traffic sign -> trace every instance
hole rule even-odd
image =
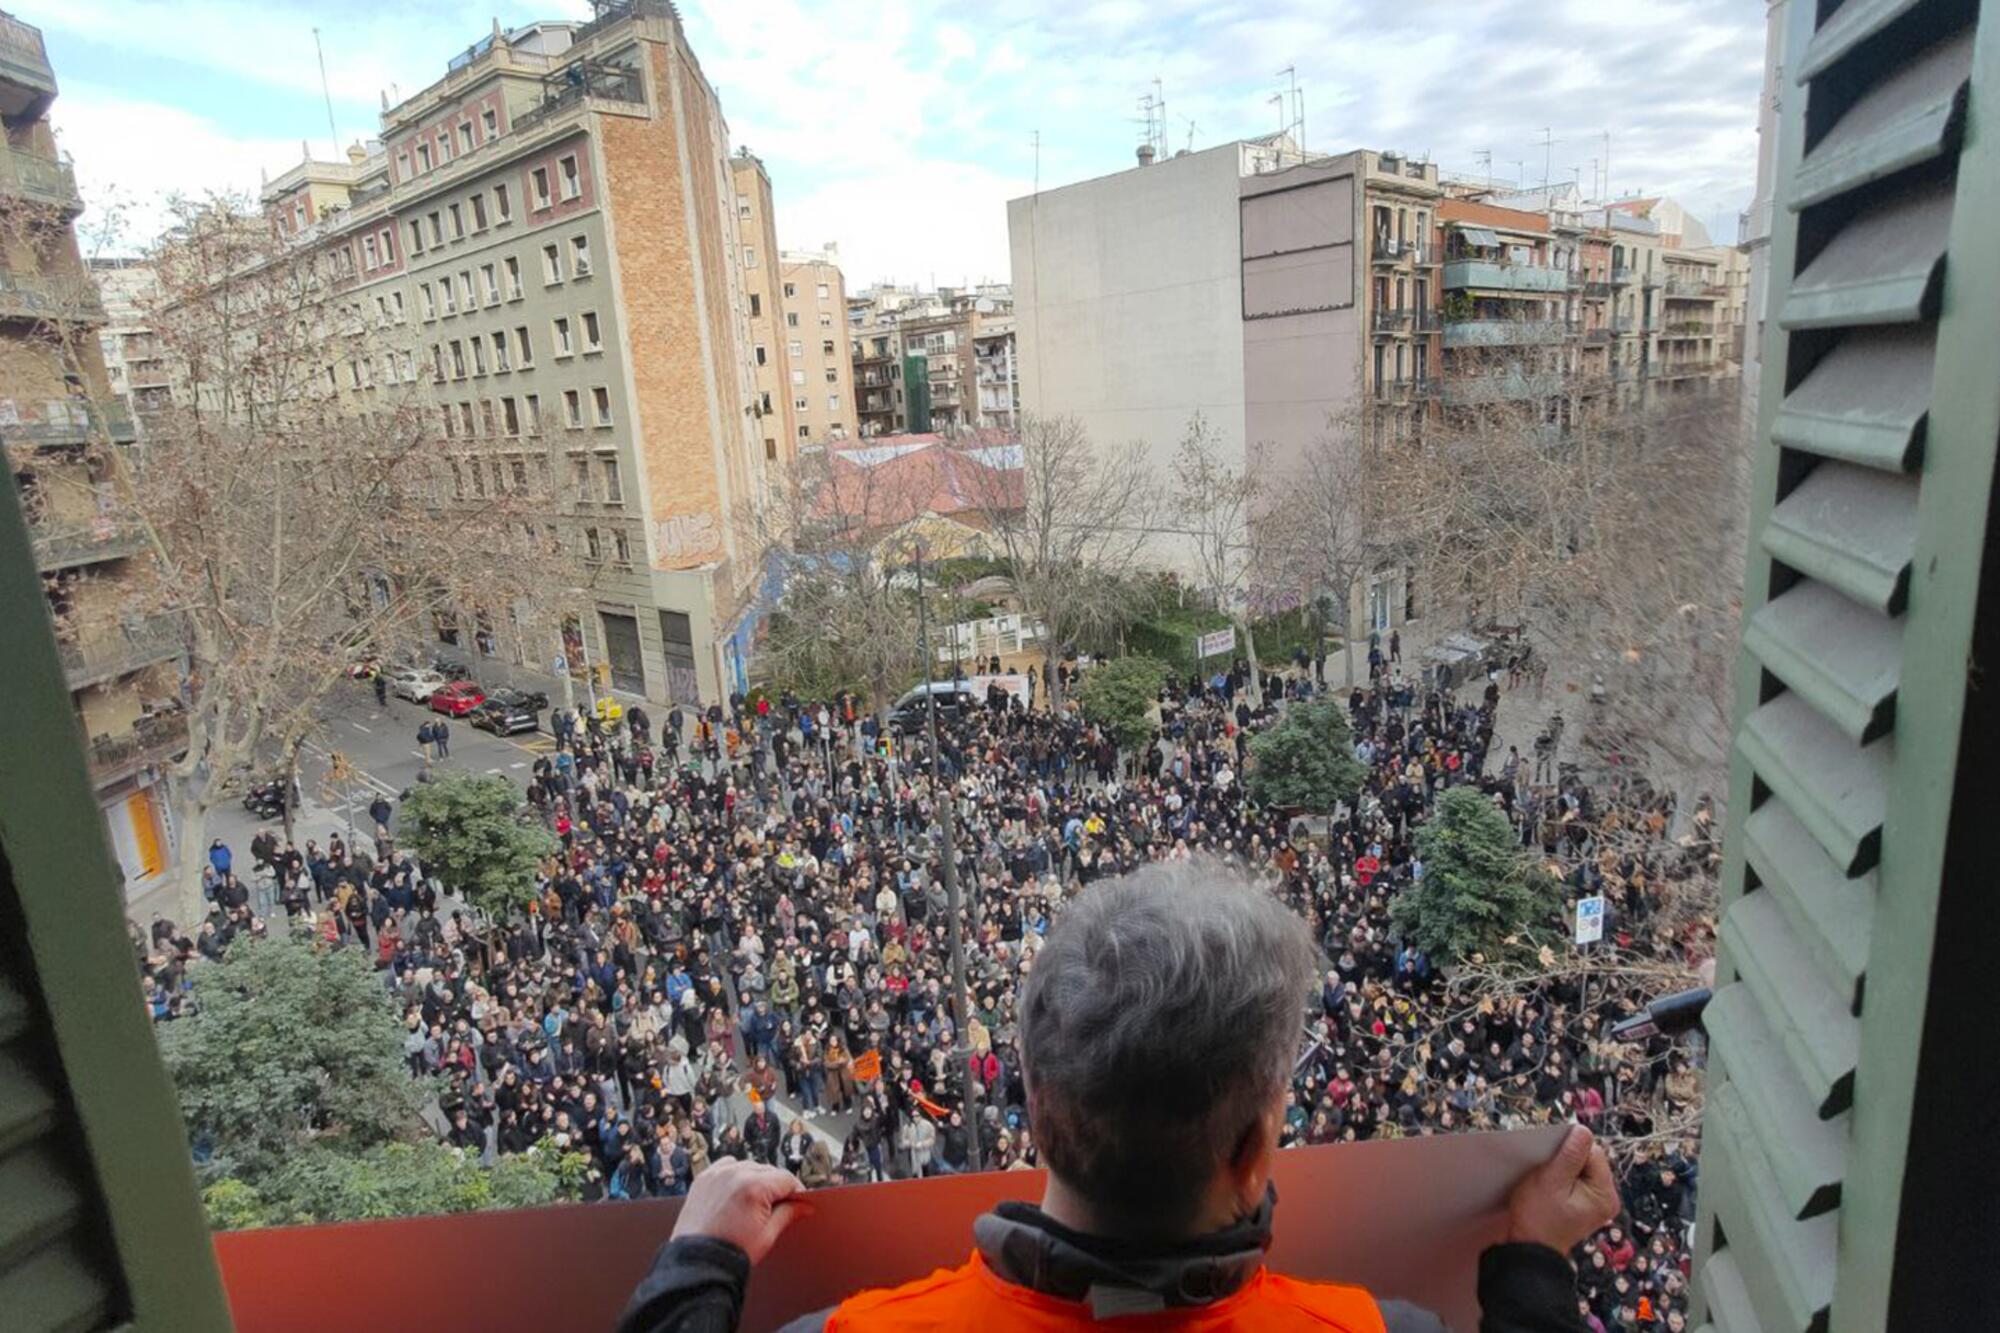
[[[1604,916],[1606,900],[1602,895],[1595,895],[1581,899],[1577,904],[1574,939],[1578,946],[1600,942],[1604,932]]]

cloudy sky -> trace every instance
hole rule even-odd
[[[1670,193],[1728,241],[1753,189],[1763,7],[1740,0],[805,0],[679,0],[698,56],[721,95],[734,142],[763,156],[775,181],[781,245],[799,248],[838,242],[851,286],[877,279],[951,283],[1007,275],[1005,199],[1030,192],[1037,175],[1046,187],[1126,168],[1141,134],[1139,100],[1159,80],[1171,146],[1209,146],[1279,127],[1280,71],[1291,65],[1304,92],[1307,145],[1332,152],[1363,145],[1434,158],[1448,173],[1526,181],[1602,178],[1608,132],[1612,192]],[[132,247],[145,238],[165,192],[254,187],[298,160],[302,138],[322,157],[332,146],[311,30],[319,27],[341,143],[375,130],[383,89],[408,95],[440,77],[448,58],[491,28],[539,17],[589,17],[589,0],[15,0],[14,13],[44,30],[62,90],[52,116],[93,203],[120,198]]]

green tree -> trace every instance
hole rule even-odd
[[[1352,731],[1344,709],[1337,701],[1320,700],[1290,705],[1279,722],[1251,739],[1249,750],[1251,761],[1245,776],[1247,791],[1260,805],[1325,813],[1341,802],[1354,802],[1366,769],[1355,756]]]
[[[476,1156],[438,1142],[381,1144],[358,1155],[311,1148],[252,1184],[230,1178],[214,1183],[203,1192],[211,1225],[219,1229],[325,1223],[537,1206],[574,1198],[588,1163],[581,1153],[563,1152],[547,1142],[523,1153],[501,1157],[492,1167],[481,1167]]]
[[[1157,694],[1170,673],[1166,665],[1150,657],[1128,656],[1101,663],[1085,673],[1079,687],[1079,699],[1084,717],[1109,731],[1122,749],[1132,750],[1147,742],[1156,724]]]
[[[422,1131],[420,1086],[411,1079],[402,1054],[403,1031],[396,1004],[360,949],[319,950],[302,942],[275,938],[239,941],[222,960],[195,972],[196,1006],[185,1018],[161,1027],[161,1054],[174,1081],[192,1139],[210,1152],[217,1170],[254,1180],[311,1147],[359,1151]]]
[[[555,837],[539,825],[523,822],[521,796],[512,782],[503,776],[448,771],[427,784],[419,784],[404,800],[402,810],[411,845],[426,867],[476,908],[499,920],[534,899],[534,875],[541,860],[555,853]]]
[[[1393,924],[1433,961],[1455,961],[1476,952],[1497,953],[1512,938],[1533,932],[1558,907],[1557,882],[1531,867],[1506,816],[1476,788],[1458,785],[1443,793],[1431,818],[1417,831],[1417,847],[1424,869],[1422,880],[1396,897],[1391,908]]]

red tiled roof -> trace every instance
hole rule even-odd
[[[821,516],[841,515],[852,525],[871,532],[893,528],[928,514],[978,523],[984,511],[1017,508],[1023,503],[1024,486],[1017,441],[1011,436],[991,432],[949,441],[935,434],[879,436],[840,442],[828,448],[833,473],[817,504]]]

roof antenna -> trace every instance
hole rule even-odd
[[[340,155],[339,135],[336,127],[319,28],[313,27],[313,32],[328,120],[333,155],[337,160]]]

